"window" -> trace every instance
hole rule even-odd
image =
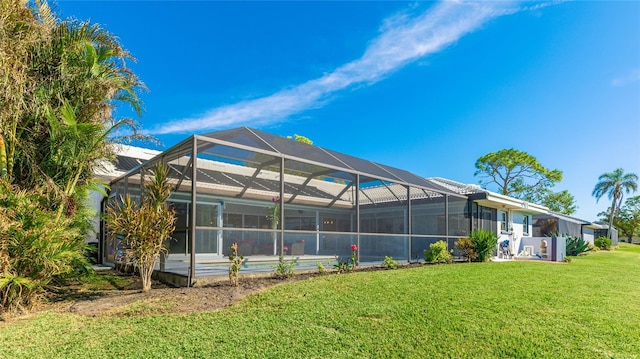
[[[529,216],[527,215],[526,214],[523,218],[523,234],[528,235],[529,233]]]
[[[498,216],[498,218],[500,222],[500,231],[502,232],[506,232],[508,231],[508,227],[507,222],[508,224],[508,219],[507,212],[505,211],[499,211]]]

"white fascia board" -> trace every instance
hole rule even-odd
[[[498,209],[502,208],[514,210],[525,213],[530,214],[537,214],[548,213],[549,209],[544,206],[511,197],[488,191],[486,191],[486,199],[483,200],[481,204],[490,206]]]
[[[601,229],[608,229],[609,227],[609,225],[607,224],[591,223],[591,226],[593,226],[588,228]],[[615,227],[611,227],[614,228],[615,230]]]

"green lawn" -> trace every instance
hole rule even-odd
[[[624,244],[615,252],[599,252],[575,259],[570,263],[514,262],[428,266],[406,270],[367,272],[324,276],[310,280],[277,286],[259,295],[250,296],[238,305],[220,311],[193,315],[161,315],[125,318],[117,317],[83,317],[50,313],[9,323],[0,323],[0,358],[56,358],[60,357],[101,358],[217,358],[225,357],[272,358],[290,357],[307,358],[470,357],[547,358],[640,358],[640,246]]]

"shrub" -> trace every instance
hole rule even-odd
[[[480,262],[487,261],[490,257],[493,251],[496,246],[498,238],[496,234],[488,230],[483,229],[479,229],[472,232],[469,238],[473,244],[473,249],[477,255],[476,259]]]
[[[141,279],[143,292],[151,289],[151,278],[158,255],[168,252],[164,244],[171,236],[175,228],[175,210],[166,203],[172,192],[172,187],[168,182],[169,168],[160,163],[155,166],[151,178],[144,181],[142,191],[142,200],[139,204],[128,194],[119,201],[110,204],[106,210],[106,221],[109,236],[119,238],[123,246],[125,256],[137,269]]]
[[[292,277],[294,275],[295,267],[297,263],[295,259],[293,259],[289,262],[285,261],[283,256],[280,256],[279,259],[278,264],[274,266],[275,273],[274,273],[276,277],[281,279],[288,278]]]
[[[25,311],[35,302],[48,284],[57,277],[73,273],[80,266],[91,268],[83,254],[86,247],[83,233],[78,217],[66,216],[56,219],[56,210],[46,205],[41,189],[20,190],[0,180],[0,315],[3,311],[14,312]]]
[[[322,262],[318,261],[320,262],[317,262],[317,265],[318,271],[321,275],[322,274],[326,272],[326,269],[322,263]]]
[[[349,260],[345,261],[342,259],[336,257],[337,262],[334,266],[338,273],[351,272],[358,265],[357,246],[356,244],[351,244],[350,248],[352,252]]]
[[[397,269],[399,266],[398,262],[393,259],[392,257],[386,256],[385,257],[383,262],[383,266],[388,269]]]
[[[450,252],[448,251],[446,241],[441,240],[434,243],[430,244],[430,249],[424,251],[425,257],[425,261],[431,263],[452,263],[453,258]]]
[[[459,249],[462,254],[462,257],[468,262],[475,260],[478,256],[476,252],[474,243],[471,239],[467,238],[460,238],[455,243],[455,247]]]
[[[590,249],[589,243],[582,240],[584,239],[571,236],[566,236],[566,255],[571,256],[577,256],[581,254],[589,251]]]
[[[599,248],[605,250],[610,250],[612,246],[612,241],[611,239],[607,237],[601,236],[602,237],[598,237],[594,242],[594,245]]]
[[[348,272],[352,271],[354,267],[352,263],[351,259],[350,259],[346,261],[340,258],[336,258],[337,262],[333,267],[338,273],[341,273]]]

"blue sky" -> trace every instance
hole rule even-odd
[[[60,15],[99,23],[116,35],[139,62],[130,64],[150,90],[141,96],[146,109],[139,123],[168,147],[190,135],[245,125],[284,136],[296,133],[310,137],[317,145],[404,169],[425,177],[439,176],[467,183],[478,183],[473,175],[475,160],[486,153],[512,147],[535,155],[545,167],[562,169],[565,178],[554,189],[571,191],[579,207],[575,216],[591,220],[610,203],[605,198],[598,203],[590,195],[599,175],[620,168],[640,174],[640,2],[399,2],[227,2],[205,1],[183,2],[153,1],[59,1],[54,7]],[[119,114],[130,115],[125,108]]]

